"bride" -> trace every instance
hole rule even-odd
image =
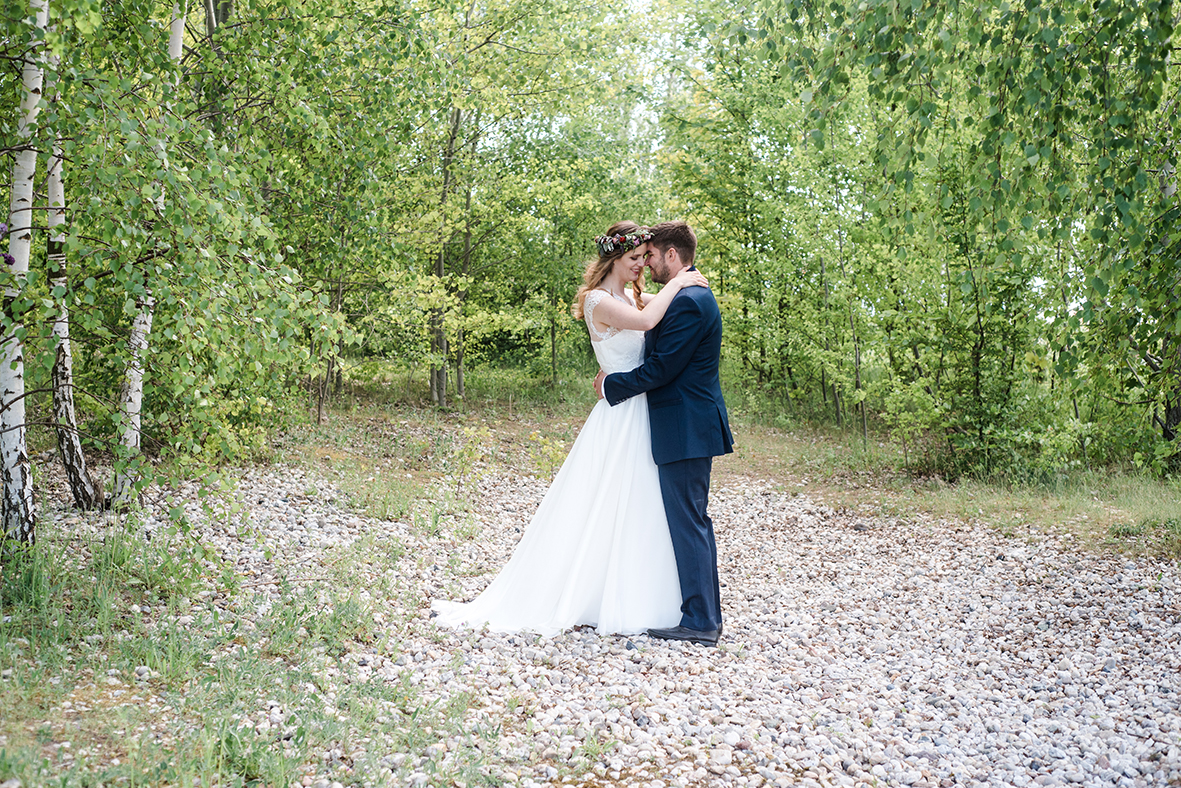
[[[437,623],[507,632],[529,631],[548,636],[578,625],[594,625],[602,633],[638,634],[648,629],[676,626],[681,619],[681,595],[676,563],[662,499],[657,468],[652,459],[646,395],[640,394],[614,407],[599,399],[506,566],[476,599],[467,603],[433,601]],[[628,371],[640,365],[644,349],[644,332],[659,323],[675,294],[685,286],[708,286],[696,270],[680,273],[655,296],[642,292],[641,283],[650,235],[636,223],[623,220],[595,239],[599,257],[588,265],[572,313],[586,322],[599,366],[607,373]],[[631,283],[634,296],[625,293],[625,284]]]

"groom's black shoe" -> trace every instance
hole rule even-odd
[[[665,629],[648,629],[647,633],[650,637],[667,640],[687,641],[709,646],[716,646],[720,635],[720,630],[704,631],[693,630],[682,626]]]

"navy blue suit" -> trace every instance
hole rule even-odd
[[[648,394],[653,456],[657,466],[677,564],[682,594],[682,626],[699,631],[719,630],[722,620],[713,523],[706,512],[712,457],[732,452],[732,439],[718,372],[722,331],[720,312],[711,290],[701,287],[685,287],[673,299],[661,322],[645,336],[645,362],[633,371],[608,375],[603,382],[603,395],[612,406],[644,391]]]

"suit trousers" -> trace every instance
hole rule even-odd
[[[712,466],[712,456],[682,460],[658,465],[660,484],[676,560],[682,595],[682,626],[699,631],[718,630],[722,622],[716,546],[712,521],[707,514],[708,496]]]

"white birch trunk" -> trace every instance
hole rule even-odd
[[[34,188],[37,154],[32,137],[39,110],[44,74],[39,52],[31,51],[26,57],[22,71],[23,94],[16,136],[27,146],[16,154],[13,166],[9,226],[10,271],[15,281],[5,293],[5,326],[0,355],[0,472],[3,478],[2,520],[4,536],[31,544],[35,537],[35,518],[31,473],[26,443],[25,387],[23,361],[22,325],[15,314],[14,302],[22,296],[28,272],[31,247]],[[29,0],[35,25],[43,36],[47,24],[48,0]]]
[[[137,314],[133,321],[128,342],[129,356],[119,397],[121,421],[120,445],[125,448],[124,456],[129,461],[141,451],[141,419],[143,392],[144,362],[148,347],[148,339],[153,319],[155,302],[149,290],[145,289],[145,295],[137,300]],[[112,494],[115,503],[124,503],[134,498],[134,487],[138,474],[131,472],[131,468],[124,468],[115,474]]]
[[[175,63],[179,63],[183,53],[183,36],[188,3],[174,3],[172,20],[170,24],[170,32],[168,50],[169,58]]]
[[[148,339],[153,321],[155,302],[149,283],[141,297],[137,298],[137,313],[132,323],[128,344],[128,361],[120,391],[119,404],[122,454],[129,465],[117,471],[113,480],[112,501],[114,505],[125,504],[135,498],[135,486],[139,476],[134,471],[133,458],[140,454],[141,438],[144,368],[148,347]],[[183,3],[176,3],[173,8],[167,52],[171,60],[178,65],[183,51],[184,18],[188,7]],[[163,191],[157,208],[163,210]]]
[[[53,327],[56,349],[52,371],[53,409],[58,450],[69,482],[76,506],[84,510],[101,508],[103,501],[102,487],[89,473],[79,437],[73,392],[72,352],[69,331],[69,306],[66,293],[68,286],[65,253],[66,200],[63,176],[64,163],[60,141],[55,141],[47,170],[47,189],[49,201],[47,258],[51,288],[63,290]],[[60,58],[51,54],[48,58],[50,68],[46,80],[46,90],[52,103],[58,100],[55,75]]]

